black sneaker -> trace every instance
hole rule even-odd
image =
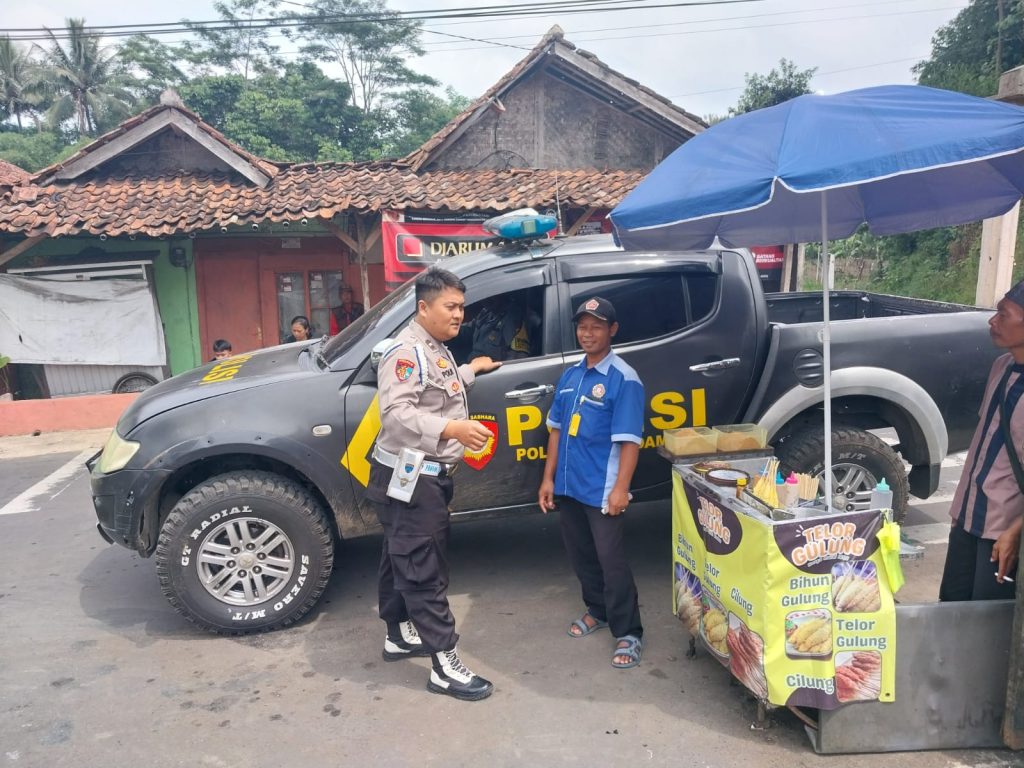
[[[456,648],[432,654],[432,668],[427,688],[432,692],[451,696],[461,700],[472,701],[484,699],[492,693],[493,689],[492,683],[469,670],[458,656]]]
[[[430,655],[430,651],[422,645],[422,641],[412,622],[407,620],[399,623],[399,630],[396,634],[389,630],[385,640],[382,656],[385,661],[395,661],[406,658],[415,657],[425,657]]]

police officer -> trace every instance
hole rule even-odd
[[[472,322],[473,339],[471,357],[486,356],[496,360],[509,360],[526,358],[536,354],[534,338],[540,324],[540,318],[521,303],[526,299],[515,300],[507,296],[499,296],[486,303]]]
[[[453,496],[453,476],[466,448],[478,452],[492,436],[485,426],[468,418],[467,389],[473,385],[476,374],[491,371],[501,364],[483,356],[459,367],[443,342],[456,338],[463,319],[465,286],[455,274],[435,267],[418,276],[415,286],[417,313],[412,322],[397,335],[394,345],[383,353],[377,368],[381,430],[374,448],[367,498],[374,503],[385,534],[379,572],[379,614],[388,626],[382,656],[387,662],[414,656],[431,656],[432,668],[427,690],[465,700],[479,700],[491,695],[493,684],[469,670],[460,659],[456,647],[458,637],[447,597],[449,574],[446,552],[450,525],[448,506]]]
[[[586,356],[562,374],[547,420],[550,431],[546,462],[537,502],[544,513],[558,507],[564,544],[581,586],[586,612],[569,626],[568,635],[579,638],[608,626],[617,640],[612,656],[612,666],[624,670],[640,663],[643,633],[636,586],[625,555],[623,514],[630,503],[629,488],[638,459],[643,430],[644,400],[643,386],[635,371],[611,350],[611,341],[618,329],[614,305],[602,297],[593,297],[581,303],[574,317],[577,339]]]

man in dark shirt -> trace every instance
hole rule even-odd
[[[331,309],[329,333],[335,335],[350,325],[354,320],[363,315],[365,310],[363,303],[355,302],[352,288],[347,285],[342,285],[339,290],[341,304]]]
[[[1007,449],[1014,450],[1019,458],[1024,446],[1024,407],[1020,407],[1024,387],[1024,281],[1012,288],[997,305],[997,310],[988,323],[993,344],[1008,351],[993,363],[979,415],[981,419],[974,434],[950,511],[952,521],[946,560],[939,596],[942,601],[1009,599],[1014,598],[1017,563],[1024,512],[1024,495],[1015,475]],[[1013,444],[1006,446],[1003,424],[1004,411],[1008,419]]]

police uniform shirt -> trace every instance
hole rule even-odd
[[[381,418],[381,431],[376,441],[383,450],[396,454],[404,447],[422,450],[429,458],[449,463],[459,462],[463,458],[464,446],[455,439],[442,440],[440,435],[449,421],[469,418],[466,391],[474,382],[475,374],[469,365],[457,366],[446,346],[432,337],[417,321],[413,321],[397,335],[394,345],[384,353],[378,365],[378,393]]]
[[[559,381],[547,421],[548,427],[560,430],[555,480],[555,494],[574,498],[586,505],[599,508],[606,506],[609,494],[617,479],[622,441],[642,444],[644,409],[643,385],[634,370],[612,351],[593,368],[588,368],[586,358],[565,371]]]

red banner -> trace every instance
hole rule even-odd
[[[452,256],[465,254],[486,248],[498,242],[498,238],[481,228],[485,217],[471,214],[426,214],[420,215],[391,212],[382,218],[382,242],[386,285],[389,292],[431,265]]]
[[[756,269],[761,270],[782,269],[784,262],[784,250],[782,246],[751,247],[754,258]]]

